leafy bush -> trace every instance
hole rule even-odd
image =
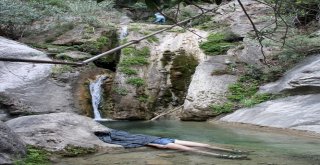
[[[234,109],[235,108],[233,103],[231,102],[227,102],[223,104],[214,105],[216,104],[211,105],[210,107],[215,113],[217,115],[224,113],[229,113],[233,111]]]
[[[31,5],[27,5],[24,3],[18,0],[1,0],[0,3],[0,35],[7,36],[13,38],[18,38],[29,25],[31,25],[34,20],[39,20],[37,19],[41,18],[41,13]]]

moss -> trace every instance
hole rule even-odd
[[[122,60],[120,64],[120,66],[127,66],[125,67],[134,66],[142,66],[148,64],[148,62],[146,58],[145,57],[137,56],[133,56],[131,57],[127,57]]]
[[[145,94],[141,95],[139,95],[137,99],[141,102],[145,103],[148,102],[149,98],[149,96]]]
[[[242,37],[240,37],[231,32],[226,32],[224,33],[217,33],[211,34],[207,37],[207,41],[200,44],[200,48],[208,55],[216,55],[225,54],[230,48],[234,47],[239,40],[242,40]]]
[[[36,147],[29,145],[27,147],[27,153],[24,159],[18,160],[13,163],[16,165],[46,165],[51,164],[49,160],[51,153],[41,148]]]
[[[162,66],[164,67],[171,61],[175,54],[175,53],[172,52],[168,50],[167,50],[163,53],[163,57],[161,58]]]
[[[191,55],[187,55],[182,49],[179,54],[181,55],[175,55],[175,56],[172,61],[172,66],[170,70],[170,75],[172,86],[172,91],[178,99],[178,104],[182,104],[186,95],[186,92],[191,81],[192,76],[195,71],[196,66],[198,65],[198,61]]]
[[[125,67],[121,67],[119,68],[120,72],[121,72],[127,75],[137,75],[138,74],[137,71],[128,67],[124,66]]]
[[[76,146],[69,145],[65,147],[64,150],[60,152],[60,156],[61,155],[65,157],[73,157],[85,155],[90,154],[97,152],[97,148],[87,148]]]
[[[87,42],[81,45],[80,47],[81,51],[82,51],[92,54],[97,54],[101,53],[102,49],[106,46],[110,45],[110,41],[111,42],[106,36],[102,36],[95,41]]]
[[[55,65],[52,69],[51,73],[52,77],[56,77],[61,74],[64,73],[69,72],[73,70],[73,67],[68,65]]]
[[[162,106],[166,108],[170,105],[169,104],[173,101],[172,93],[168,87],[163,93],[159,100],[156,102],[156,106]]]
[[[126,89],[124,88],[117,88],[112,90],[114,91],[114,92],[120,95],[125,96],[130,92]]]
[[[130,78],[126,81],[127,83],[137,87],[143,86],[145,83],[145,82],[142,78],[134,77],[135,78]]]

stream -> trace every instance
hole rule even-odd
[[[204,122],[185,122],[168,120],[149,122],[137,121],[133,122],[125,121],[118,121],[100,122],[109,128],[124,130],[133,133],[139,133],[159,136],[170,137],[183,140],[188,140],[208,143],[222,147],[233,148],[247,151],[251,151],[249,155],[250,160],[232,160],[216,158],[214,157],[170,150],[164,150],[145,147],[134,149],[128,149],[102,154],[91,155],[75,158],[65,158],[61,160],[59,164],[69,165],[73,164],[94,165],[110,164],[159,165],[164,165],[187,164],[194,165],[198,164],[205,165],[228,165],[232,164],[247,165],[254,165],[258,164],[267,165],[320,165],[320,138],[316,137],[312,137],[293,135],[284,131],[264,131],[265,127],[258,130],[254,129],[239,127],[233,127],[229,125],[219,124]]]

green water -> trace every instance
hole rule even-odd
[[[288,165],[320,165],[320,138],[313,138],[283,134],[285,133],[266,132],[245,128],[231,128],[233,127],[201,122],[160,121],[154,122],[123,122],[114,121],[102,123],[110,128],[124,130],[133,133],[140,133],[172,138],[202,142],[229,148],[234,148],[247,151],[252,151],[249,155],[250,160],[231,160],[221,159],[210,156],[201,155],[176,151],[155,149],[147,147],[136,149],[123,150],[107,154],[94,155],[78,158],[70,158],[61,160],[60,164],[91,164],[95,165],[110,164],[137,164],[148,165],[163,164],[167,165],[171,164],[210,165],[216,165],[221,164],[226,165],[241,164],[239,165],[262,164],[271,165],[275,164]]]

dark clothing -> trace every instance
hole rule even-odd
[[[127,132],[118,130],[112,130],[109,132],[95,132],[95,135],[101,140],[107,143],[120,145],[126,148],[130,148],[141,147],[158,139],[161,139],[161,137],[152,136],[140,134],[131,134]]]

